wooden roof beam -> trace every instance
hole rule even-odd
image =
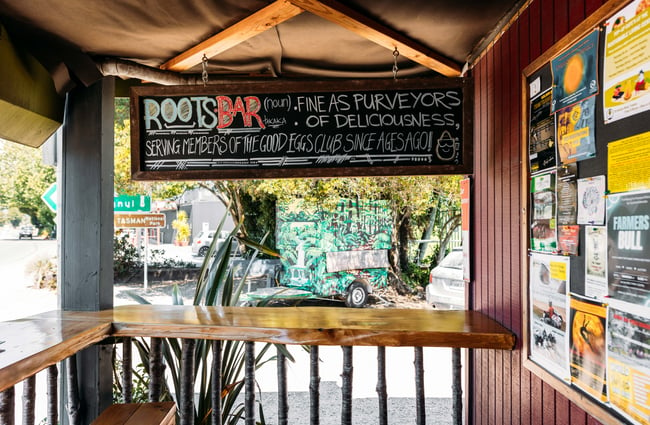
[[[400,55],[442,74],[448,77],[458,77],[461,73],[461,66],[450,59],[435,52],[423,45],[402,35],[391,29],[334,0],[288,0],[296,6],[341,26],[367,39],[392,51],[397,48]]]
[[[160,66],[162,69],[180,72],[188,69],[202,62],[202,58],[204,54],[209,58],[213,57],[303,12],[303,10],[286,0],[277,0],[272,3],[204,41],[191,48]]]

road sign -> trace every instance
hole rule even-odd
[[[49,187],[41,197],[47,206],[55,213],[57,212],[57,183],[55,182],[50,185]]]
[[[136,195],[132,196],[128,195],[120,195],[114,197],[114,211],[118,212],[133,212],[138,211],[149,212],[151,209],[151,200],[150,196],[140,195]]]
[[[115,228],[154,228],[165,227],[166,223],[164,214],[154,213],[150,214],[144,213],[116,213],[114,216],[114,224]]]

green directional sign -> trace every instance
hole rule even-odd
[[[136,195],[132,196],[128,195],[121,195],[114,197],[114,211],[119,212],[135,212],[140,211],[149,212],[151,209],[151,200],[150,196],[140,195]]]
[[[55,213],[57,212],[57,186],[56,182],[50,185],[49,187],[41,197],[47,206]]]

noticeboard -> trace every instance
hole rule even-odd
[[[471,102],[468,83],[462,79],[413,79],[405,80],[254,82],[214,86],[134,87],[131,93],[132,176],[137,180],[233,179],[385,175],[470,174],[472,163],[471,136]]]

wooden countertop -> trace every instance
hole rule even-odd
[[[0,378],[0,391],[45,368],[109,336],[144,336],[255,341],[288,344],[321,345],[409,346],[479,348],[512,350],[515,345],[515,335],[489,317],[475,311],[450,311],[407,309],[362,309],[318,307],[230,307],[131,305],[97,312],[54,311],[18,320],[0,323]]]

